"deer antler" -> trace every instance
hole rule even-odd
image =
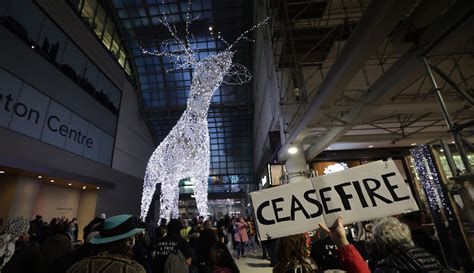
[[[246,35],[254,30],[258,28],[263,24],[266,24],[269,20],[271,18],[267,17],[265,19],[260,22],[256,25],[255,25],[251,28],[243,32],[234,42],[234,43],[227,48],[226,47],[225,51],[229,51],[230,50],[242,39],[249,39]]]
[[[168,41],[163,41],[161,45],[168,49],[164,51],[155,50],[151,51],[147,50],[140,46],[142,53],[148,55],[169,57],[175,65],[175,68],[166,70],[168,72],[191,67],[197,62],[195,55],[195,50],[190,45],[190,41],[195,37],[190,33],[189,28],[193,21],[197,20],[200,17],[195,17],[191,18],[190,14],[191,8],[191,0],[188,0],[188,5],[186,13],[185,28],[185,40],[180,39],[175,25],[171,25],[168,21],[167,17],[170,13],[167,11],[159,10],[163,15],[163,19],[157,19],[161,24],[166,27],[176,45],[176,50],[169,50],[170,44]],[[235,64],[230,69],[224,82],[231,85],[243,84],[251,79],[251,76],[248,70],[245,66],[239,64]],[[225,40],[219,31],[217,38],[224,43],[228,47],[223,51],[229,51],[243,39],[253,42],[255,41],[250,39],[246,36],[251,32],[269,21],[269,16],[262,21],[245,31],[231,44]],[[230,77],[236,77],[235,79]]]

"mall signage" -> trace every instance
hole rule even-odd
[[[113,137],[75,113],[65,107],[3,69],[0,69],[0,126],[42,141],[68,151],[110,166],[111,161],[113,144]]]
[[[409,188],[400,174],[394,162],[390,159],[386,161],[378,161],[318,177],[312,180],[292,183],[277,187],[250,193],[260,239],[265,240],[272,238],[277,238],[309,231],[316,229],[319,223],[324,223],[328,226],[332,225],[338,216],[342,216],[344,224],[348,224],[398,214],[405,212],[418,210],[417,205]]]

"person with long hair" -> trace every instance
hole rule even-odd
[[[279,243],[277,263],[275,265],[273,269],[273,273],[308,273],[313,272],[311,265],[307,257],[308,248],[306,244],[306,237],[302,234],[298,234],[285,237],[279,239]]]

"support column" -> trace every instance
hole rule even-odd
[[[308,180],[306,176],[308,170],[304,152],[302,145],[293,145],[293,147],[297,149],[296,153],[289,155],[285,164],[286,170],[288,177],[288,183],[291,183]]]
[[[78,240],[83,240],[83,230],[86,225],[95,218],[96,214],[97,195],[97,191],[93,190],[83,190],[81,193],[77,214],[78,228]]]
[[[17,178],[18,180],[16,190],[15,197],[10,209],[9,218],[18,217],[25,217],[29,219],[33,218],[37,202],[38,196],[42,183],[37,179],[33,177],[25,176],[18,176]]]

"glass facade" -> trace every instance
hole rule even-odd
[[[118,116],[121,99],[121,92],[97,67],[75,44],[32,0],[20,0],[10,1],[6,0],[1,2],[0,10],[4,19],[0,22],[29,46],[85,91],[93,97],[101,104],[114,114]]]
[[[112,16],[106,10],[103,4],[97,0],[84,0],[80,1],[74,0],[68,0],[68,2],[72,8],[78,12],[84,21],[91,29],[96,36],[102,43],[107,50],[111,53],[111,55],[120,65],[124,69],[128,76],[132,76],[132,71],[130,67],[130,64],[127,59],[126,49],[122,45],[121,36]]]
[[[188,9],[190,17],[195,18],[189,30],[193,36],[186,40],[195,50],[197,59],[203,59],[212,54],[216,54],[228,46],[217,37],[220,35],[229,42],[233,42],[239,35],[251,26],[251,16],[250,1],[239,0],[231,1],[193,0],[190,7],[187,1],[162,1],[148,0],[144,1],[112,0],[119,22],[119,26],[124,34],[123,40],[130,49],[132,62],[135,68],[137,82],[143,98],[144,111],[148,116],[156,140],[159,144],[173,127],[185,109],[192,81],[192,71],[188,69],[167,71],[176,67],[170,57],[143,55],[141,48],[151,51],[156,50],[162,51],[176,49],[176,43],[172,41],[167,29],[159,22],[165,19],[177,28],[181,39],[185,39],[185,20]],[[252,87],[249,83],[241,86],[229,86],[223,85],[216,90],[213,97],[208,116],[210,138],[211,156],[209,192],[233,192],[248,191],[255,188],[252,152],[253,118]],[[250,42],[243,41],[236,46],[233,62],[245,65],[251,70]],[[181,193],[188,193],[193,190],[188,186],[182,185]],[[162,41],[168,41],[168,45],[164,46]]]

